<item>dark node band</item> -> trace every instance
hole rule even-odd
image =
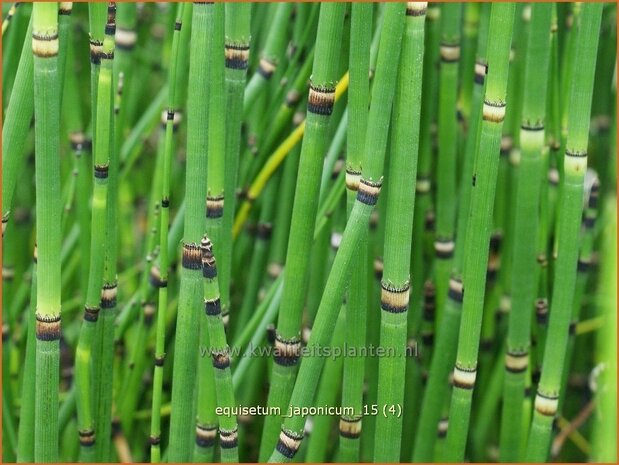
[[[211,316],[216,316],[220,314],[221,313],[221,309],[220,298],[216,298],[215,300],[205,300],[205,311],[206,315]]]
[[[150,435],[149,438],[149,444],[152,446],[158,446],[160,443],[161,438],[158,436]]]
[[[182,27],[182,22],[177,20],[175,23],[175,25],[174,29],[177,31],[181,31]]]
[[[82,430],[78,431],[79,441],[81,446],[87,447],[91,447],[95,445],[95,434],[94,430],[90,429],[91,430]]]
[[[293,366],[297,364],[299,359],[299,354],[301,346],[301,342],[298,338],[294,338],[287,340],[283,338],[276,332],[274,345],[273,358],[275,363],[282,366]]]
[[[286,95],[285,103],[289,108],[293,107],[299,102],[300,98],[300,93],[294,89],[291,89]]]
[[[109,164],[104,164],[106,165],[95,165],[94,168],[94,174],[95,178],[100,179],[105,179],[108,177],[109,169]]]
[[[248,62],[250,46],[249,44],[225,44],[225,67],[229,69],[241,70],[245,70],[248,66]]]
[[[480,85],[484,86],[485,77],[486,76],[475,73],[474,78],[474,83]]]
[[[197,425],[196,428],[196,445],[203,448],[212,447],[215,443],[217,428],[216,426],[208,427]]]
[[[576,334],[576,327],[578,323],[578,321],[571,321],[569,325],[569,329],[568,330],[569,334],[573,336],[574,335]]]
[[[588,229],[593,229],[595,225],[596,219],[596,217],[594,216],[585,216],[583,223],[584,223],[584,227]]]
[[[42,315],[37,312],[35,316],[36,320],[36,339],[44,341],[52,341],[59,340],[61,336],[61,321],[60,312],[56,315]]]
[[[95,322],[98,320],[98,316],[100,309],[99,307],[91,307],[88,306],[84,307],[84,320],[90,322]]]
[[[268,343],[272,345],[275,344],[276,336],[275,326],[273,324],[269,324],[266,329],[266,338]]]
[[[110,309],[116,307],[117,297],[117,284],[115,283],[104,284],[101,299],[101,305],[100,303],[102,309]]]
[[[420,7],[416,7],[410,6],[412,2],[408,2],[406,12],[406,16],[410,16],[414,17],[425,16],[427,11],[427,7],[426,6]]]
[[[277,65],[274,63],[264,58],[262,58],[259,63],[259,67],[258,67],[257,71],[264,79],[269,80],[273,74],[276,69]]]
[[[220,447],[223,449],[227,449],[236,448],[238,444],[238,430],[235,428],[234,430],[228,431],[221,429],[219,430],[220,436]]]
[[[70,15],[72,14],[72,2],[61,2],[60,5],[59,11],[59,15]],[[71,6],[68,7],[64,5],[68,5],[66,4],[71,5]]]
[[[451,278],[449,283],[448,296],[451,299],[457,302],[461,303],[463,302],[464,290],[462,283],[459,279],[455,279]]]
[[[212,358],[213,366],[214,368],[223,370],[230,366],[230,359],[227,351],[217,353],[213,352]]]
[[[110,52],[101,52],[99,53],[99,57],[100,59],[113,60],[114,58],[114,52],[112,51]]]
[[[434,339],[434,333],[430,331],[426,332],[421,333],[422,344],[427,347],[429,347],[433,345]]]
[[[526,371],[528,367],[529,354],[527,352],[507,351],[505,358],[505,367],[508,372],[517,374],[518,373],[522,373]]]
[[[331,115],[335,99],[335,87],[317,86],[310,83],[310,87],[307,106],[307,110],[312,113],[326,116]]]
[[[32,38],[38,41],[45,42],[49,42],[54,41],[58,39],[58,33],[50,34],[41,34],[34,32],[32,34]]]
[[[454,43],[446,43],[444,42],[440,44],[440,56],[441,62],[446,63],[457,63],[460,59],[460,46],[458,43],[452,44]]]
[[[459,366],[458,366],[457,362],[453,374],[453,386],[462,389],[471,390],[474,388],[476,377],[477,368],[466,368]]]
[[[437,431],[437,437],[440,438],[445,438],[447,434],[448,428],[448,418],[441,418],[438,424]]]
[[[362,417],[349,417],[341,416],[339,424],[339,432],[340,436],[345,438],[352,439],[359,439],[361,434],[361,425]]]
[[[257,238],[265,241],[271,239],[272,227],[271,223],[260,223],[257,225],[257,229],[256,236]]]
[[[297,451],[304,436],[300,436],[284,429],[282,429],[276,446],[276,450],[286,457],[290,459],[294,458]]]
[[[489,338],[482,338],[480,341],[480,350],[486,352],[490,351],[494,346],[494,342],[493,339]]]
[[[116,27],[115,24],[107,24],[105,28],[105,35],[110,36],[114,36],[116,31]]]
[[[183,244],[182,263],[182,267],[187,269],[194,270],[200,270],[202,267],[202,261],[200,248],[197,244],[193,243]]]
[[[202,269],[204,278],[207,279],[211,280],[217,277],[217,267],[215,266],[204,265]]]
[[[151,302],[145,302],[141,304],[143,308],[144,324],[149,327],[152,323],[155,312],[155,307],[153,303]]]
[[[405,313],[408,309],[410,285],[408,281],[400,286],[396,286],[390,283],[381,280],[381,309],[390,313]]]
[[[163,355],[155,355],[154,360],[154,362],[155,366],[162,367],[164,366],[165,358],[165,354],[161,354]]]
[[[441,239],[437,239],[434,244],[436,258],[443,259],[449,259],[453,257],[455,246],[454,241],[450,239],[446,240]]]
[[[163,280],[161,277],[160,270],[157,265],[155,265],[151,267],[150,275],[149,276],[149,280],[152,286],[156,288],[166,288],[168,283],[167,280]]]
[[[164,208],[169,208],[170,202],[169,203],[169,198],[166,197],[162,199],[161,203],[161,207]]]
[[[375,182],[362,178],[360,181],[357,196],[358,201],[367,205],[372,206],[376,205],[381,189],[382,185],[382,181]]]
[[[588,259],[583,258],[579,258],[577,264],[577,271],[583,273],[584,273],[588,272],[591,266],[591,261]]]
[[[223,216],[224,202],[224,197],[222,196],[212,197],[208,196],[206,204],[206,218],[220,218]]]
[[[167,121],[172,121],[174,120],[174,116],[175,114],[174,110],[168,110],[166,116]]]
[[[586,150],[584,151],[573,151],[566,149],[565,154],[566,156],[576,158],[586,158],[587,156],[588,155]]]
[[[538,324],[543,325],[547,324],[548,316],[548,302],[544,299],[537,299],[535,303],[536,313],[536,320]]]
[[[544,129],[544,124],[540,122],[535,124],[523,123],[520,128],[524,131],[536,132],[543,131]]]

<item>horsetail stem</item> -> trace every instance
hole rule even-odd
[[[324,461],[613,461],[616,377],[615,279],[616,6],[579,3],[522,4],[352,3],[118,3],[81,4],[63,2],[3,4],[3,301],[3,461],[113,462]],[[57,32],[33,35],[33,24],[43,17]]]
[[[434,272],[437,291],[437,322],[441,322],[448,291],[448,285],[455,245],[454,236],[456,200],[457,134],[456,108],[458,85],[458,72],[461,52],[460,37],[460,25],[462,13],[462,5],[454,3],[446,3],[442,5],[441,20],[440,64],[439,77],[438,136],[437,182],[436,199],[436,217],[435,256]]]
[[[268,34],[265,45],[260,57],[258,68],[248,83],[245,92],[243,107],[245,111],[252,106],[256,99],[266,86],[272,76],[277,70],[278,65],[283,56],[286,45],[286,24],[289,20],[291,13],[293,4],[288,2],[282,2],[277,5],[277,9],[272,21],[273,23]]]
[[[483,98],[486,70],[486,45],[489,17],[489,5],[482,5],[478,43],[474,71],[472,105],[469,129],[470,133],[466,141],[462,175],[460,180],[459,203],[460,213],[457,217],[455,252],[445,308],[435,345],[435,355],[432,359],[419,420],[419,426],[412,457],[414,461],[428,461],[432,459],[436,436],[435,432],[448,392],[448,373],[455,360],[458,330],[460,323],[463,293],[462,284],[462,269],[467,227],[471,192],[474,161],[478,146],[483,104]]]
[[[602,4],[587,4],[582,6],[581,21],[576,34],[572,80],[569,98],[568,132],[563,167],[563,178],[558,225],[558,253],[556,265],[547,341],[544,356],[541,377],[535,399],[535,407],[526,456],[527,460],[542,461],[547,458],[553,418],[557,412],[562,374],[564,367],[572,303],[577,271],[578,245],[578,233],[583,204],[583,185],[587,162],[587,150],[593,89],[602,10]]]
[[[307,131],[304,138],[299,163],[299,174],[295,192],[286,262],[287,272],[282,295],[281,310],[278,317],[276,345],[278,342],[283,350],[280,357],[275,356],[267,405],[283,407],[288,403],[293,388],[300,345],[300,328],[302,311],[307,289],[307,273],[312,235],[315,224],[322,155],[326,147],[328,125],[334,104],[337,66],[339,59],[339,44],[341,39],[344,5],[339,3],[324,3],[321,7],[317,36],[316,50],[308,98],[308,108],[306,121]],[[275,445],[277,432],[281,419],[274,416],[268,416],[265,421],[260,450],[260,460],[266,460]]]
[[[325,291],[319,307],[308,344],[308,348],[325,346],[331,339],[333,332],[333,324],[341,305],[345,290],[344,284],[349,278],[351,258],[355,247],[367,232],[367,227],[371,211],[376,203],[382,183],[382,168],[386,146],[387,133],[373,135],[372,128],[379,127],[388,127],[396,81],[396,76],[403,30],[405,4],[387,4],[379,51],[377,68],[372,97],[373,104],[370,108],[364,156],[364,170],[359,186],[357,197],[325,287]],[[291,405],[301,407],[309,405],[314,395],[318,380],[315,374],[321,371],[324,360],[319,357],[311,356],[304,359],[292,393]],[[278,462],[291,460],[297,452],[303,438],[303,427],[306,419],[297,415],[284,420],[277,444],[269,460]],[[287,263],[287,275],[292,271]]]
[[[218,193],[223,189],[224,165],[223,167],[225,135],[222,130],[222,122],[215,122],[215,118],[223,120],[217,113],[217,108],[223,108],[223,93],[224,39],[223,34],[224,22],[222,5],[215,6],[211,4],[207,10],[208,32],[208,40],[205,47],[209,52],[210,57],[209,66],[209,75],[208,106],[209,110],[207,147],[208,159],[208,169],[206,203],[206,231],[219,239],[219,234],[221,227],[221,216],[223,212],[223,195],[212,195],[213,192]],[[198,370],[199,377],[198,386],[196,441],[194,452],[194,461],[210,461],[213,453],[216,440],[218,420],[215,411],[217,405],[215,379],[215,367],[199,361]],[[200,322],[200,343],[207,347],[211,345],[208,328],[209,322],[201,317]]]
[[[59,85],[61,81],[58,74],[58,35],[57,2],[33,4],[32,29],[32,47],[34,67],[35,159],[35,171],[37,192],[36,201],[36,235],[38,248],[36,325],[36,373],[34,439],[34,460],[38,462],[54,462],[58,460],[58,374],[60,363],[59,341],[61,336],[61,315],[60,248],[61,244],[60,217],[61,211],[59,145]]]
[[[411,279],[409,274],[415,193],[415,185],[419,139],[419,111],[404,111],[404,109],[419,109],[421,105],[421,91],[424,38],[424,26],[427,2],[408,2],[406,12],[406,24],[403,39],[393,113],[402,115],[394,124],[392,131],[392,149],[387,187],[387,200],[385,234],[384,263],[384,268],[381,284],[381,327],[380,340],[381,346],[395,348],[395,356],[379,359],[378,381],[381,386],[378,391],[378,405],[401,405],[404,401],[405,352],[407,345],[407,321]],[[374,461],[398,462],[400,455],[400,442],[402,434],[402,421],[397,417],[379,416],[376,421]],[[389,379],[394,382],[380,382]],[[417,85],[411,86],[411,81]]]
[[[217,403],[220,408],[235,406],[234,393],[230,368],[230,356],[223,321],[218,285],[216,261],[213,252],[213,246],[209,238],[205,235],[201,242],[202,269],[204,278],[204,301],[210,347],[213,367],[215,372],[215,385],[217,397]],[[238,462],[238,426],[236,416],[232,415],[225,415],[220,418],[219,433],[222,462]]]
[[[520,450],[523,433],[522,428],[523,405],[525,400],[525,378],[528,367],[531,326],[531,313],[536,295],[537,275],[528,271],[535,267],[536,257],[536,243],[530,239],[537,237],[539,202],[543,171],[542,152],[544,148],[545,132],[544,128],[547,81],[550,57],[550,42],[551,4],[536,4],[531,7],[531,25],[525,61],[522,124],[520,132],[520,143],[521,157],[519,167],[513,244],[512,279],[511,288],[513,292],[509,320],[505,366],[504,398],[511,400],[503,402],[501,436],[501,460],[511,462],[520,460]]]
[[[172,47],[172,61],[169,69],[168,106],[166,114],[164,151],[161,190],[160,231],[159,268],[155,273],[156,285],[159,289],[154,365],[152,411],[150,437],[151,453],[151,462],[156,463],[160,462],[161,423],[160,412],[163,378],[163,367],[165,359],[165,336],[166,314],[168,300],[169,260],[167,242],[168,244],[171,170],[172,159],[175,147],[174,143],[175,111],[179,106],[177,94],[177,80],[181,49],[188,45],[188,34],[182,31],[185,4],[179,4],[175,20]],[[185,64],[180,62],[180,66]]]
[[[96,62],[101,69],[98,73],[95,110],[96,118],[93,161],[94,171],[90,264],[83,323],[80,330],[76,356],[75,378],[78,385],[77,396],[80,449],[80,456],[85,460],[95,460],[99,453],[100,448],[96,446],[94,405],[98,405],[99,399],[97,395],[100,372],[100,366],[97,359],[101,354],[91,352],[94,344],[96,350],[99,312],[103,303],[107,306],[113,300],[109,294],[102,298],[102,290],[104,271],[104,263],[106,252],[108,213],[108,181],[110,160],[112,111],[113,103],[112,72],[114,52],[115,3],[109,3],[106,17],[101,18],[105,24],[105,36],[100,47],[91,48],[91,61]],[[95,22],[92,26],[94,31],[101,28],[103,24]]]
[[[16,84],[11,93],[8,106],[5,111],[5,118],[2,130],[2,234],[3,238],[9,220],[16,186],[21,163],[25,154],[26,133],[31,122],[34,109],[34,99],[32,91],[33,85],[33,55],[31,41],[25,40],[23,45],[15,79]],[[32,36],[32,21],[30,21],[27,32],[27,37]]]
[[[241,131],[243,100],[250,49],[250,22],[251,4],[245,3],[226,4],[225,21],[225,74],[226,96],[226,134],[224,182],[224,203],[227,207],[223,210],[221,243],[219,247],[221,268],[219,280],[223,311],[228,314],[230,304],[230,284],[232,269],[232,246],[233,240],[232,229],[236,204],[236,191],[241,141]]]
[[[450,409],[450,423],[447,435],[446,456],[449,461],[463,460],[469,423],[472,395],[476,377],[478,348],[482,314],[494,198],[498,165],[498,156],[502,124],[505,115],[507,75],[509,63],[509,53],[514,14],[514,4],[492,4],[488,37],[493,39],[488,42],[488,69],[482,116],[479,150],[475,162],[469,211],[470,217],[467,225],[463,279],[463,307],[456,362],[453,376],[454,384]]]
[[[188,89],[187,156],[186,173],[185,216],[178,310],[177,317],[176,339],[185,341],[182,345],[177,346],[174,355],[174,382],[172,388],[172,414],[170,420],[170,437],[168,451],[168,460],[186,462],[191,458],[192,431],[195,424],[193,417],[199,330],[198,324],[202,291],[201,265],[199,245],[205,229],[204,204],[206,197],[206,169],[207,129],[204,124],[208,117],[208,57],[204,49],[208,43],[209,31],[208,9],[213,7],[200,2],[193,5],[190,47],[190,60]]]
[[[351,7],[351,30],[349,66],[351,81],[349,90],[348,123],[346,162],[346,184],[348,213],[352,210],[357,194],[362,165],[364,135],[367,125],[370,90],[369,82],[371,27],[373,17],[372,4],[354,3]],[[345,358],[344,363],[342,385],[342,406],[354,408],[354,416],[342,416],[339,425],[340,442],[339,461],[358,461],[360,453],[360,439],[362,424],[361,416],[363,400],[364,367],[365,361],[359,358]],[[354,261],[345,314],[346,330],[346,343],[352,347],[364,347],[366,338],[367,301],[364,291],[367,286],[367,274],[363,266],[367,263],[368,249],[367,243],[360,243],[361,252]]]

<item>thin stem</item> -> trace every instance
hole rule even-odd
[[[36,374],[34,440],[34,461],[39,462],[54,462],[58,460],[58,397],[59,393],[58,376],[60,364],[59,342],[61,335],[61,285],[60,278],[61,262],[60,258],[61,242],[60,219],[61,211],[59,145],[59,124],[60,102],[58,66],[58,3],[34,3],[32,22],[32,47],[34,63],[35,160],[36,204],[36,235],[38,247],[36,329]]]
[[[407,341],[407,323],[410,288],[410,263],[419,137],[423,53],[424,47],[424,26],[427,3],[423,2],[407,3],[405,32],[403,38],[398,80],[392,113],[400,117],[394,118],[387,193],[384,259],[384,269],[381,284],[381,314],[380,347],[394,348],[394,356],[380,358],[378,377],[378,405],[402,405],[404,401],[405,372]],[[374,458],[376,462],[399,462],[402,433],[402,418],[397,415],[379,415],[376,420]]]
[[[558,248],[548,330],[548,337],[545,350],[541,377],[535,400],[535,410],[531,427],[526,457],[528,461],[545,461],[548,455],[552,430],[552,420],[557,411],[559,401],[561,381],[569,334],[568,330],[572,312],[573,297],[577,271],[579,228],[583,205],[583,186],[587,163],[587,149],[594,79],[602,11],[603,4],[587,4],[582,6],[581,21],[576,34],[572,80],[569,98],[568,132],[563,167],[564,176],[559,207],[560,211],[558,222]]]
[[[450,422],[447,436],[446,455],[447,461],[463,461],[469,427],[472,394],[475,383],[484,298],[493,207],[498,167],[498,157],[502,124],[505,116],[507,75],[509,63],[509,54],[515,9],[514,4],[504,3],[492,5],[488,38],[492,38],[488,43],[488,71],[484,101],[479,149],[475,163],[472,186],[466,237],[463,280],[463,307],[456,362],[454,372],[454,385],[450,409]]]

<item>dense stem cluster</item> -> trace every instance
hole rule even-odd
[[[2,4],[2,325],[2,461],[7,462],[378,462],[616,462],[616,33],[617,7],[614,3],[422,2],[18,2]]]

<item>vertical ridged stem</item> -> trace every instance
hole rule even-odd
[[[474,73],[471,114],[469,121],[469,133],[466,141],[458,201],[459,212],[457,216],[455,251],[445,309],[436,340],[435,347],[435,355],[432,359],[429,371],[424,398],[420,412],[419,425],[412,457],[414,461],[432,461],[437,428],[442,410],[446,402],[448,393],[448,378],[449,370],[455,360],[462,305],[462,269],[471,190],[474,160],[478,149],[483,103],[483,99],[486,69],[486,43],[488,28],[490,5],[482,5]]]
[[[80,443],[80,460],[97,461],[97,451],[95,433],[95,413],[93,409],[98,403],[99,381],[98,364],[101,354],[92,351],[93,347],[97,349],[97,323],[102,302],[102,292],[107,227],[108,183],[111,145],[113,134],[110,134],[112,117],[112,69],[114,49],[115,4],[110,3],[107,20],[105,14],[96,16],[98,21],[91,24],[91,30],[105,29],[106,34],[99,48],[93,48],[91,37],[91,60],[99,69],[96,74],[96,90],[92,113],[96,116],[97,120],[93,127],[94,134],[93,193],[89,276],[84,309],[84,317],[80,331],[76,352],[75,374],[77,389],[78,431]]]
[[[362,166],[363,144],[367,127],[370,87],[369,83],[370,49],[372,34],[373,5],[365,3],[353,3],[351,7],[351,29],[349,67],[350,78],[348,112],[347,151],[346,156],[346,184],[348,213],[352,210],[358,189]],[[354,416],[342,416],[339,425],[340,442],[338,460],[355,462],[359,460],[362,423],[363,391],[365,360],[359,357],[346,357],[344,361],[342,389],[342,407],[353,407]],[[367,243],[360,243],[360,254],[354,257],[345,315],[345,341],[348,346],[358,348],[365,346],[366,339],[367,301],[366,290],[369,283],[365,266],[367,262],[368,248]]]
[[[226,207],[223,212],[221,242],[219,249],[219,254],[221,266],[219,279],[223,312],[228,314],[230,306],[230,284],[232,272],[232,227],[236,205],[236,192],[241,142],[241,129],[243,105],[243,101],[250,48],[250,23],[251,3],[231,3],[226,5],[225,20],[225,74],[226,96],[226,133],[224,195],[224,203]]]
[[[253,106],[257,99],[269,83],[272,76],[277,70],[278,64],[283,58],[287,42],[287,24],[290,20],[293,4],[289,2],[282,2],[277,5],[275,14],[268,30],[268,35],[263,49],[261,53],[258,68],[248,83],[245,92],[243,105],[245,113]]]
[[[235,407],[234,392],[230,367],[230,350],[227,343],[221,307],[217,275],[216,261],[213,252],[213,246],[206,234],[201,242],[202,269],[204,280],[204,307],[208,338],[202,337],[203,341],[209,341],[208,350],[212,358],[212,365],[214,373],[217,407],[221,409]],[[227,463],[238,462],[238,427],[236,415],[229,414],[219,416],[219,433],[221,456],[221,461]],[[223,16],[223,5],[218,5],[221,9],[220,15]],[[208,362],[202,359],[201,364]],[[223,21],[223,17],[219,18]]]
[[[36,316],[35,318],[37,299],[37,250],[35,245],[33,260],[33,265],[31,271],[31,278],[30,305],[28,309],[26,336],[27,337],[24,367],[24,374],[22,383],[20,415],[16,460],[19,463],[34,461],[34,440],[35,418],[36,360],[36,346],[37,342],[36,333]]]
[[[277,327],[276,341],[284,350],[279,357],[275,354],[267,406],[278,406],[283,409],[288,405],[294,383],[299,355],[301,316],[306,295],[310,253],[317,209],[323,155],[328,145],[328,128],[334,102],[344,11],[344,4],[326,3],[321,5],[317,37],[316,50],[309,92],[306,130],[301,151],[286,261],[287,270]],[[274,416],[266,416],[260,450],[260,461],[266,460],[275,446],[281,418]]]
[[[115,317],[116,319],[117,284],[118,228],[117,224],[118,210],[118,160],[115,142],[113,107],[115,93],[113,75],[113,69],[115,46],[115,3],[109,7],[104,40],[106,47],[101,57],[104,80],[111,76],[110,89],[105,91],[109,96],[105,103],[110,107],[103,110],[108,121],[100,120],[106,132],[96,137],[108,137],[108,149],[109,157],[106,222],[105,233],[105,251],[102,289],[100,295],[100,303],[101,313],[96,336],[96,350],[98,355],[94,360],[99,365],[95,367],[96,373],[95,379],[101,380],[95,386],[95,430],[99,436],[95,446],[97,455],[96,460],[100,462],[110,461],[111,420]]]
[[[547,340],[544,356],[541,376],[535,400],[535,408],[526,457],[527,461],[546,461],[552,432],[552,421],[557,412],[562,374],[564,367],[577,271],[579,228],[583,205],[583,186],[587,163],[587,150],[593,89],[602,10],[603,4],[583,4],[579,27],[576,33],[572,81],[567,105],[569,109],[566,147],[563,162],[563,179],[559,206],[560,212],[558,220],[558,253],[556,263]]]
[[[60,224],[61,206],[60,187],[59,132],[60,94],[58,68],[58,3],[38,3],[33,6],[32,31],[32,48],[34,63],[35,161],[36,205],[36,236],[38,248],[36,325],[36,368],[34,446],[34,462],[54,462],[58,460],[58,408],[60,355],[59,342],[61,335],[61,304],[60,259],[61,237]]]
[[[204,215],[206,194],[207,148],[207,130],[205,126],[208,116],[208,56],[205,49],[209,39],[208,10],[211,6],[196,2],[193,6],[190,47],[190,62],[187,101],[188,105],[186,182],[185,201],[185,219],[183,241],[182,262],[176,330],[176,340],[184,343],[175,345],[172,393],[172,412],[170,420],[170,438],[168,452],[168,461],[189,462],[192,456],[193,429],[195,425],[194,408],[194,397],[198,356],[199,326],[202,296],[202,280],[199,244],[204,233],[205,223]]]
[[[392,114],[398,115],[393,124],[387,195],[383,276],[381,282],[381,311],[380,346],[394,351],[392,356],[379,358],[378,386],[378,405],[402,405],[404,401],[407,339],[407,322],[410,291],[410,262],[419,139],[419,127],[421,100],[421,86],[423,69],[424,27],[427,6],[426,2],[408,2],[406,12],[405,31],[401,47],[400,64]],[[397,415],[379,415],[376,420],[374,458],[375,462],[399,462],[402,437],[402,419]]]
[[[15,82],[5,112],[5,116],[2,131],[2,233],[3,237],[11,213],[13,197],[25,155],[25,145],[34,109],[33,86],[33,58],[32,47],[29,39],[32,33],[32,20],[27,29],[27,38],[24,42],[15,78]]]
[[[458,87],[458,72],[461,52],[460,41],[460,24],[462,13],[462,4],[446,3],[442,5],[441,20],[440,64],[439,75],[438,138],[438,156],[436,168],[437,177],[436,198],[436,223],[434,272],[437,300],[437,315],[436,320],[440,325],[448,292],[449,276],[451,270],[455,245],[454,238],[456,203],[458,126],[456,110]]]
[[[454,384],[450,408],[450,422],[447,435],[446,456],[447,461],[463,461],[468,434],[472,396],[475,383],[484,298],[493,207],[498,167],[498,159],[502,125],[505,115],[507,78],[509,63],[509,55],[514,15],[514,4],[492,4],[489,29],[488,56],[488,70],[482,117],[479,150],[475,161],[465,245],[463,279],[463,307],[456,362],[453,376]]]
[[[528,369],[531,326],[531,310],[534,306],[538,274],[529,272],[536,267],[536,242],[530,239],[537,237],[538,232],[540,193],[544,166],[542,156],[545,140],[544,126],[546,111],[546,96],[550,55],[550,28],[552,7],[548,4],[536,4],[531,6],[531,24],[525,61],[522,121],[519,144],[521,153],[519,168],[514,226],[511,283],[512,294],[507,339],[507,349],[505,357],[505,381],[503,395],[504,399],[502,412],[500,461],[513,462],[521,460],[520,453],[522,430],[523,405],[525,398],[525,377]]]
[[[165,354],[165,340],[166,312],[168,304],[169,261],[168,253],[169,215],[170,201],[171,165],[175,147],[174,140],[175,123],[177,123],[176,110],[180,105],[177,96],[177,79],[181,48],[187,46],[188,42],[187,32],[183,34],[182,30],[185,4],[178,4],[172,42],[171,61],[168,73],[168,105],[166,115],[164,151],[161,190],[159,241],[161,245],[159,251],[159,268],[152,267],[151,280],[158,288],[159,293],[154,361],[152,412],[150,430],[151,462],[156,463],[160,462],[161,421],[160,414]]]
[[[368,224],[371,212],[377,201],[381,186],[384,159],[391,111],[396,84],[396,80],[404,22],[405,5],[400,3],[390,3],[385,6],[385,14],[378,55],[378,60],[369,116],[364,155],[363,172],[360,182],[356,201],[352,210],[330,273],[326,285],[307,346],[310,354],[318,347],[326,346],[332,338],[338,311],[340,310],[347,283],[350,278],[351,259],[359,244],[363,243],[368,232]],[[294,407],[305,407],[311,405],[318,382],[318,375],[322,370],[324,359],[319,356],[309,356],[304,358],[291,397],[290,404]],[[288,462],[295,456],[303,438],[305,418],[300,416],[285,418],[277,444],[269,460],[276,462]],[[287,276],[292,270],[287,262]]]

